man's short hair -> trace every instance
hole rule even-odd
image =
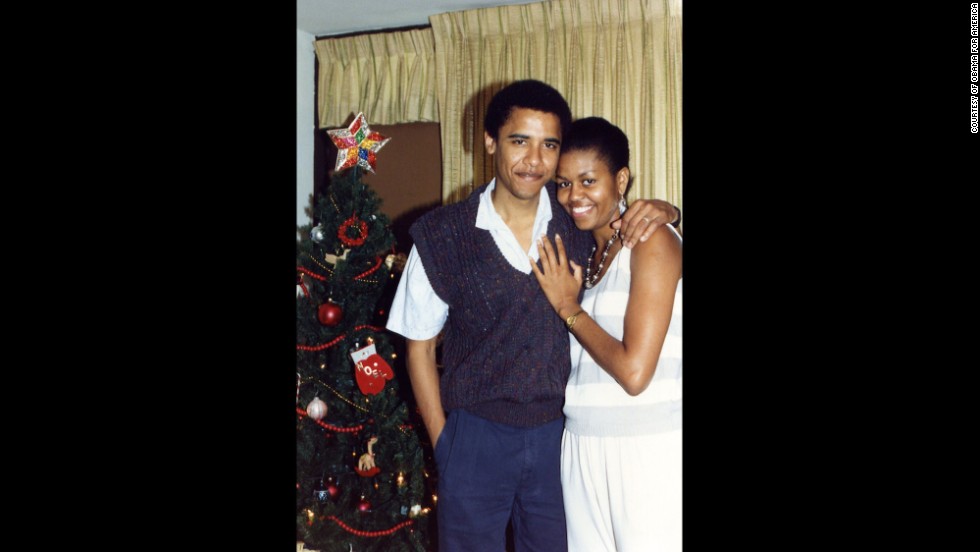
[[[484,130],[496,140],[500,129],[515,108],[524,108],[553,114],[558,117],[563,135],[571,125],[571,113],[569,105],[562,95],[554,88],[547,84],[537,80],[529,79],[514,82],[504,87],[494,95],[488,106],[484,121]]]

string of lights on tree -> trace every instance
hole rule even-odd
[[[432,491],[419,436],[414,426],[396,370],[400,360],[384,327],[384,307],[378,301],[404,263],[404,255],[395,253],[394,236],[375,192],[361,180],[365,171],[374,172],[377,151],[391,139],[372,131],[361,112],[346,129],[327,131],[338,149],[336,168],[328,186],[313,205],[313,222],[299,228],[301,240],[297,243],[297,333],[296,400],[297,430],[297,538],[307,549],[335,550],[338,544],[360,551],[423,552],[429,549],[429,527],[437,498]]]

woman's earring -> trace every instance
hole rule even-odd
[[[624,196],[623,198],[622,194],[619,202],[619,206],[620,214],[624,214],[627,209],[627,205]]]

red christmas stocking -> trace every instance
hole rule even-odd
[[[386,380],[392,379],[394,375],[390,365],[381,357],[377,354],[375,345],[373,343],[350,353],[355,365],[355,378],[359,388],[364,395],[371,395],[379,393],[383,390]]]

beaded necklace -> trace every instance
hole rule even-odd
[[[594,274],[592,272],[592,265],[594,254],[596,250],[596,245],[593,246],[586,269],[584,281],[584,287],[587,289],[591,289],[597,282],[612,245],[619,236],[619,229],[616,229],[612,236],[607,242],[597,268]]]

